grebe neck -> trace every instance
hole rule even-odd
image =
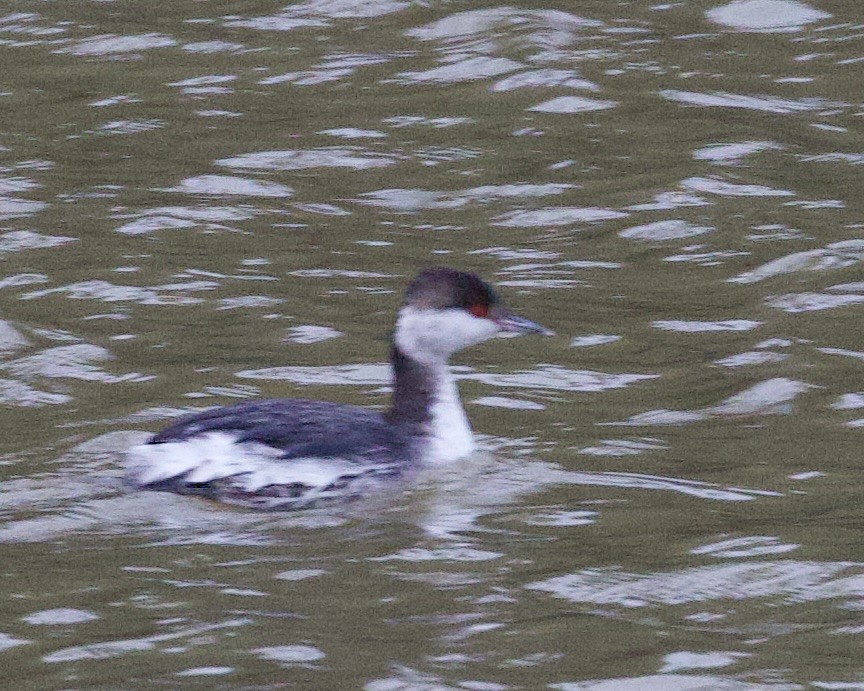
[[[384,416],[393,423],[400,422],[425,425],[430,422],[436,384],[434,380],[434,373],[430,367],[404,354],[394,342],[391,346],[390,358],[393,371],[393,390],[390,410]]]
[[[424,454],[424,460],[430,463],[446,463],[469,455],[474,449],[473,433],[460,400],[458,390],[446,359],[435,358],[422,361],[405,353],[395,339],[391,347],[391,360],[394,377],[391,409],[384,415],[391,423],[418,425],[428,442]]]

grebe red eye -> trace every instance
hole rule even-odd
[[[476,303],[470,307],[468,311],[473,315],[477,317],[484,318],[488,317],[489,309],[488,305],[481,303]]]

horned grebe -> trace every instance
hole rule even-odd
[[[502,307],[494,290],[474,274],[443,267],[426,268],[408,285],[392,336],[390,357],[394,378],[391,409],[382,414],[356,406],[306,399],[276,399],[242,403],[185,416],[127,453],[127,480],[137,488],[200,495],[230,503],[259,508],[298,509],[370,492],[385,479],[392,479],[424,464],[446,463],[469,455],[474,448],[473,436],[447,361],[455,351],[485,341],[500,332],[532,332],[551,335],[549,330]]]

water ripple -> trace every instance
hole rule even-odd
[[[183,44],[183,50],[190,53],[207,55],[211,54],[224,53],[239,54],[252,51],[242,44],[235,43],[219,40],[211,40],[206,41]]]
[[[794,196],[794,192],[787,190],[780,190],[761,185],[731,183],[716,177],[694,177],[683,180],[680,184],[683,188],[698,192],[709,193],[727,197],[759,197]]]
[[[744,141],[740,142],[710,144],[694,151],[693,156],[695,160],[705,160],[717,165],[735,166],[740,165],[743,157],[759,152],[773,150],[777,151],[785,149],[782,145],[771,141]]]
[[[238,618],[212,624],[200,624],[181,628],[175,631],[138,638],[131,638],[94,643],[60,649],[42,656],[43,661],[50,664],[89,660],[102,660],[126,655],[130,653],[158,649],[161,643],[200,638],[212,632],[246,626],[252,623],[252,619]]]
[[[35,285],[41,283],[48,283],[48,277],[44,274],[14,274],[11,276],[7,276],[4,278],[0,278],[0,288],[9,288],[17,286],[22,286]]]
[[[384,118],[382,122],[394,128],[398,128],[422,126],[429,127],[436,129],[442,129],[460,125],[472,124],[476,121],[472,118],[455,116],[447,117],[429,117],[414,115],[401,115]]]
[[[324,652],[317,648],[312,646],[300,645],[281,645],[283,646],[268,647],[253,649],[251,652],[263,660],[279,662],[283,667],[301,664],[306,665],[309,663],[321,660],[325,658]]]
[[[790,412],[790,404],[798,395],[816,387],[807,383],[786,378],[779,377],[760,382],[749,388],[724,400],[716,406],[694,410],[676,410],[658,409],[635,415],[625,421],[602,423],[602,425],[621,426],[681,425],[703,420],[713,416],[741,416],[783,414]]]
[[[472,400],[471,403],[476,405],[513,410],[544,410],[546,406],[537,402],[500,396],[486,396],[478,398]]]
[[[668,444],[656,438],[643,437],[638,439],[604,439],[595,445],[578,449],[577,453],[594,456],[609,457],[621,457],[639,455],[646,452],[669,448]]]
[[[638,574],[612,568],[588,569],[572,574],[529,583],[526,588],[546,592],[574,603],[600,604],[634,608],[662,605],[674,606],[707,601],[739,601],[760,598],[773,598],[786,605],[822,600],[828,597],[864,597],[864,576],[860,572],[860,565],[852,562],[832,562],[781,560],[725,564],[690,568],[678,571]]]
[[[627,217],[627,212],[621,212],[599,207],[549,207],[541,209],[512,211],[492,219],[491,225],[502,227],[526,227],[570,225],[576,223],[591,223]]]
[[[131,135],[160,129],[166,126],[165,120],[157,119],[141,119],[137,120],[118,120],[105,123],[99,126],[98,133],[109,135]]]
[[[161,230],[194,228],[199,226],[207,230],[236,231],[234,227],[225,224],[231,222],[252,219],[262,211],[251,206],[200,206],[170,206],[147,209],[134,214],[118,214],[114,218],[123,219],[130,218],[135,219],[115,228],[116,232],[129,236],[144,235]]]
[[[389,134],[376,130],[367,130],[350,127],[344,127],[342,128],[334,128],[321,130],[316,133],[320,134],[327,135],[343,139],[380,139],[387,138]]]
[[[510,7],[498,7],[459,12],[406,32],[408,36],[424,41],[441,41],[446,42],[463,41],[474,36],[491,32],[499,27],[512,30],[513,27],[528,32],[532,39],[540,44],[551,43],[559,45],[568,43],[574,39],[576,32],[588,28],[604,27],[603,22],[583,18],[567,12],[554,10],[526,10]]]
[[[496,58],[484,56],[475,56],[424,71],[406,72],[398,73],[393,81],[404,84],[419,83],[446,83],[453,84],[484,79],[515,71],[522,68],[522,64],[506,58]]]
[[[591,335],[573,337],[570,342],[570,347],[584,348],[585,347],[591,347],[613,343],[620,340],[622,336],[611,334],[593,334]]]
[[[56,26],[37,26],[37,22],[43,21],[41,16],[37,13],[23,12],[17,12],[0,17],[0,33],[5,33],[33,37],[55,36],[66,32],[68,27]],[[10,45],[16,45],[14,41],[9,41]]]
[[[666,211],[681,208],[707,206],[711,203],[699,196],[675,190],[661,193],[656,195],[653,202],[638,204],[627,207],[628,211],[640,211],[644,210],[653,211]]]
[[[11,648],[32,643],[31,641],[17,638],[9,634],[4,633],[0,633],[0,652],[7,650]]]
[[[598,111],[613,108],[618,105],[617,101],[594,99],[575,96],[560,96],[533,106],[529,107],[528,110],[533,112],[556,113],[562,113],[567,114]]]
[[[207,666],[201,667],[187,668],[176,673],[176,676],[181,677],[218,676],[225,675],[233,673],[234,667],[224,666]]]
[[[164,34],[154,33],[145,34],[120,36],[115,34],[104,34],[82,39],[62,48],[52,51],[58,54],[67,54],[82,57],[109,56],[113,57],[122,55],[131,56],[140,51],[177,46],[177,41],[171,37]]]
[[[383,363],[367,363],[365,364],[329,366],[294,366],[276,367],[253,370],[246,370],[235,373],[237,377],[247,379],[281,381],[288,381],[302,385],[382,385],[389,384],[391,377],[390,365]]]
[[[532,370],[525,370],[513,373],[459,373],[456,378],[477,381],[496,387],[516,387],[532,389],[577,392],[595,392],[623,388],[639,382],[659,378],[658,374],[608,373],[586,370],[571,370],[555,365],[540,365]]]
[[[695,653],[682,651],[668,654],[663,657],[664,664],[659,671],[664,674],[681,670],[700,669],[707,669],[727,666],[745,658],[751,657],[751,653],[726,652]],[[722,681],[720,687],[711,688],[723,688]]]
[[[362,205],[377,206],[399,212],[410,212],[428,209],[458,209],[472,203],[485,204],[503,199],[520,198],[529,198],[560,195],[579,186],[567,183],[515,184],[489,185],[449,192],[414,189],[385,189],[365,193],[353,201]]]
[[[45,405],[61,405],[71,401],[72,397],[66,394],[47,392],[38,390],[20,381],[5,379],[0,378],[0,403],[22,407],[37,407]]]
[[[726,281],[734,283],[749,284],[786,274],[807,271],[824,271],[840,269],[858,264],[864,261],[864,239],[853,239],[830,244],[823,248],[794,253],[771,261],[755,269],[740,274]]]
[[[831,18],[831,14],[816,9],[802,2],[795,0],[735,0],[729,4],[713,8],[705,12],[708,20],[740,31],[764,33],[793,32],[801,30],[805,25]]]
[[[318,149],[304,150],[290,150],[255,152],[229,158],[216,160],[214,164],[230,168],[264,171],[284,171],[323,167],[328,168],[346,168],[354,170],[364,170],[391,166],[397,161],[394,156],[370,152],[358,147],[323,147]]]
[[[230,195],[275,198],[282,198],[291,196],[294,192],[291,188],[281,184],[234,176],[214,175],[202,175],[182,180],[177,186],[163,189],[162,191],[215,196]]]
[[[315,0],[308,1],[287,6],[279,14],[255,17],[247,19],[230,17],[224,21],[225,26],[271,31],[290,31],[300,28],[316,28],[329,26],[332,20],[372,18],[381,17],[401,11],[409,7],[411,3],[400,0],[327,0],[323,2]]]
[[[0,320],[0,353],[6,353],[14,351],[29,345],[27,338],[8,322],[4,320]]]
[[[737,354],[722,358],[714,361],[714,364],[730,368],[734,368],[778,363],[785,360],[790,356],[788,354],[771,352],[771,351],[762,350],[758,351],[750,351]]]
[[[748,331],[758,328],[763,322],[743,319],[731,319],[722,321],[695,321],[673,320],[658,320],[651,323],[653,327],[661,330],[682,333],[700,333],[729,331],[733,332]]]
[[[497,92],[504,92],[527,88],[558,87],[578,89],[592,91],[599,91],[599,87],[593,82],[580,78],[574,70],[557,69],[547,68],[548,69],[528,70],[504,78],[498,81],[490,87],[490,91]]]
[[[619,232],[619,236],[623,238],[658,242],[659,241],[682,239],[705,234],[715,229],[709,226],[699,226],[688,222],[682,219],[668,219],[647,224],[630,227]]]
[[[327,326],[313,325],[308,324],[306,325],[300,325],[290,328],[285,335],[284,340],[290,342],[300,344],[311,344],[341,337],[343,334],[337,330]]]
[[[68,608],[56,608],[58,609],[43,610],[35,612],[22,618],[22,620],[31,625],[66,625],[82,623],[98,620],[100,617],[96,614],[90,611]]]
[[[780,542],[779,538],[770,536],[750,536],[738,538],[732,538],[690,549],[690,554],[707,555],[725,559],[764,556],[771,554],[784,554],[798,549],[800,545]]]
[[[807,293],[797,293],[778,295],[766,297],[765,302],[768,306],[793,314],[806,312],[819,311],[857,304],[864,302],[864,294],[837,295],[809,292]]]
[[[8,361],[0,365],[0,369],[25,378],[37,376],[49,378],[66,378],[106,383],[139,382],[153,378],[135,372],[122,375],[111,375],[93,363],[107,361],[114,357],[106,349],[90,344],[81,343],[45,349],[36,354]]]
[[[31,200],[27,200],[4,196],[0,196],[0,220],[6,220],[10,219],[30,216],[44,209],[48,206],[45,202]],[[29,232],[27,231],[15,231],[18,232]]]
[[[645,676],[620,677],[571,683],[567,682],[552,684],[548,687],[560,691],[646,691],[650,690],[677,691],[768,691],[803,691],[804,687],[798,684],[778,683],[774,681],[763,683],[748,681],[742,681],[725,677],[708,675],[663,673]]]
[[[164,285],[151,288],[113,284],[107,281],[91,280],[22,294],[19,299],[26,300],[39,299],[54,294],[65,294],[69,299],[86,300],[97,300],[103,302],[134,302],[147,305],[193,305],[203,303],[203,299],[186,295],[182,293],[215,289],[218,283],[203,281]]]
[[[835,101],[819,98],[809,98],[793,99],[764,95],[760,96],[719,92],[705,93],[684,91],[673,89],[666,89],[659,92],[661,96],[667,100],[693,106],[734,108],[759,111],[777,114],[788,114],[811,111],[817,111],[848,107],[848,103]]]

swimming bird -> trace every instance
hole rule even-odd
[[[275,399],[246,402],[184,416],[126,454],[126,479],[136,488],[198,495],[242,506],[270,509],[300,509],[373,493],[387,483],[421,467],[451,462],[469,455],[475,447],[473,434],[448,363],[451,354],[489,339],[501,332],[532,332],[551,336],[551,331],[506,309],[493,289],[475,274],[444,267],[423,269],[407,286],[391,338],[390,355],[393,377],[391,408],[383,413],[361,407],[307,399]]]

